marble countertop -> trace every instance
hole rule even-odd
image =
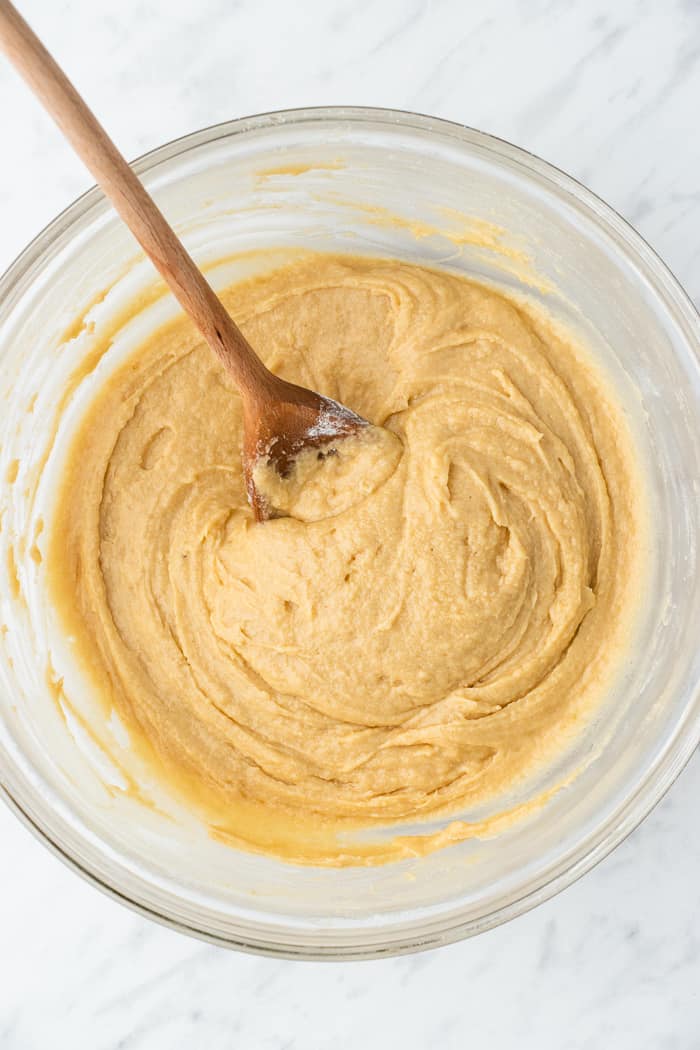
[[[394,1047],[450,1050],[468,1045],[539,1050],[691,1050],[700,1046],[700,764],[696,755],[659,807],[623,845],[577,884],[533,912],[480,938],[421,955],[369,963],[309,964],[270,961],[213,948],[161,928],[116,904],[67,870],[4,807],[0,807],[2,890],[0,894],[0,1049],[173,1050],[231,1045],[269,1050]],[[697,126],[700,91],[700,0],[490,0],[489,4],[451,0],[214,0],[17,0],[129,157],[204,125],[263,110],[320,104],[367,104],[419,110],[479,127],[526,147],[583,180],[640,229],[700,304],[700,137]],[[0,270],[48,220],[90,184],[90,179],[11,70],[0,60],[0,94],[4,148],[0,174]]]

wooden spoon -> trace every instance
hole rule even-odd
[[[367,421],[333,400],[279,378],[267,369],[241,332],[152,199],[69,80],[9,0],[0,0],[0,46],[57,124],[174,293],[179,302],[233,378],[241,394],[243,405],[243,466],[248,498],[258,522],[274,513],[263,493],[257,490],[252,476],[256,463],[263,458],[284,477],[289,472],[295,458],[306,449],[328,446],[368,425]]]

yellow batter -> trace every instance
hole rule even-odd
[[[241,411],[234,385],[185,319],[160,330],[104,387],[75,439],[53,529],[50,563],[53,596],[85,665],[167,774],[191,795],[229,840],[302,862],[326,864],[382,860],[428,849],[474,832],[474,826],[456,821],[445,834],[387,843],[380,849],[348,846],[347,830],[420,820],[487,802],[498,822],[498,798],[557,755],[602,697],[631,628],[638,573],[638,493],[632,453],[620,410],[591,366],[551,327],[499,293],[449,274],[389,260],[315,256],[239,285],[223,298],[271,369],[340,401],[390,433],[369,448],[368,471],[341,456],[329,462],[328,490],[314,476],[296,515],[256,524],[246,502],[241,467]]]

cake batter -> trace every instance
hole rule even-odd
[[[234,384],[185,318],[160,330],[107,382],[76,435],[53,529],[50,568],[54,600],[86,668],[164,772],[206,812],[217,812],[234,842],[303,863],[357,863],[374,855],[342,845],[343,831],[414,822],[494,802],[557,755],[601,699],[629,634],[635,600],[639,521],[633,455],[620,409],[592,365],[555,328],[503,294],[451,274],[390,260],[317,255],[237,285],[223,299],[271,370],[342,402],[383,430],[357,465],[349,451],[313,471],[312,484],[297,486],[284,516],[256,525],[246,500],[241,465],[242,412]],[[425,834],[411,846],[416,853],[444,843],[444,836]],[[399,838],[382,849],[381,860],[406,854]],[[451,839],[470,834],[470,824],[454,823]]]

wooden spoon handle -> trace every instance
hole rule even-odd
[[[274,378],[263,365],[138,178],[64,73],[9,0],[0,0],[0,46],[57,124],[169,286],[183,308],[193,320],[210,346],[232,374],[242,393],[257,398]]]

